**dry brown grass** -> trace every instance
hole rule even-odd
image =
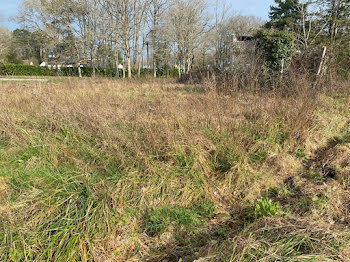
[[[237,91],[229,95],[218,94],[209,87],[203,89],[167,81],[141,81],[81,80],[69,79],[40,83],[0,83],[0,199],[1,203],[0,221],[0,260],[8,260],[103,261],[191,261],[198,259],[205,261],[311,261],[349,261],[347,219],[341,215],[350,211],[341,203],[348,203],[349,165],[347,160],[350,106],[348,94],[341,87],[329,92],[311,89],[307,83],[300,81],[299,86],[293,89]],[[277,215],[268,219],[251,213],[258,198],[267,197],[281,204]],[[339,170],[337,179],[323,180],[321,168],[325,161]],[[335,147],[325,149],[321,158],[319,149],[338,136]],[[315,160],[318,164],[308,165],[306,158]],[[12,222],[9,218],[9,213],[17,215]]]

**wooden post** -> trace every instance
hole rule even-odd
[[[322,55],[319,65],[316,76],[316,79],[314,83],[313,88],[315,88],[316,87],[318,83],[320,78],[321,78],[323,69],[324,67],[326,55],[327,47],[325,46],[324,45]]]
[[[324,63],[326,54],[327,48],[325,45],[323,48],[323,51],[319,66],[317,73],[317,77],[319,77],[321,75],[323,67],[324,67]]]

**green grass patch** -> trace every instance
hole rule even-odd
[[[274,201],[270,199],[265,197],[257,201],[256,202],[253,207],[251,211],[253,216],[256,218],[262,217],[266,217],[271,216],[271,217],[276,216],[281,213],[280,204],[279,202],[274,202]]]
[[[205,224],[205,219],[209,218],[213,213],[215,209],[213,203],[204,202],[196,206],[190,208],[178,206],[168,206],[159,208],[155,208],[151,211],[145,214],[144,219],[144,224],[143,228],[146,233],[151,236],[157,235],[162,233],[166,231],[169,227],[173,226],[175,230],[182,233],[186,230],[191,231],[204,226]]]

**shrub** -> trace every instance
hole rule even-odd
[[[275,71],[279,71],[283,68],[288,68],[292,60],[292,57],[295,52],[295,37],[291,33],[284,31],[266,30],[262,30],[257,33],[257,37],[258,41],[257,43],[258,48],[261,53],[262,57],[264,60],[267,67]]]
[[[4,64],[2,63],[0,63],[0,75],[8,75],[8,72]]]

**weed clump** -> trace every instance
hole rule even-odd
[[[279,202],[275,202],[272,200],[268,198],[265,197],[255,202],[252,210],[255,218],[271,216],[275,216],[281,213],[280,207],[280,203]]]

